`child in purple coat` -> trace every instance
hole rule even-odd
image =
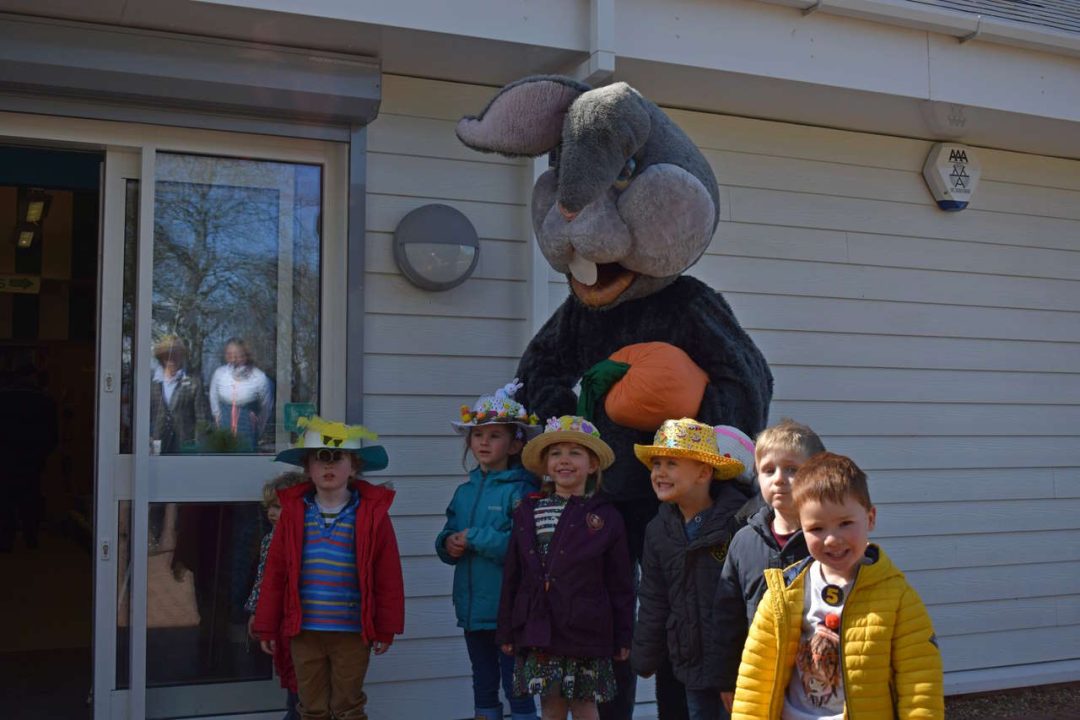
[[[506,654],[515,654],[514,691],[540,695],[543,719],[565,719],[569,710],[575,720],[593,720],[598,717],[597,704],[614,698],[616,687],[612,661],[627,659],[631,644],[634,600],[630,561],[625,529],[619,512],[598,492],[602,470],[612,464],[615,455],[590,422],[580,417],[565,416],[548,420],[544,433],[527,443],[521,457],[524,467],[545,480],[541,492],[527,496],[513,514],[514,527],[506,557],[496,638]]]

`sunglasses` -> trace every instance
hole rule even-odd
[[[317,461],[325,463],[336,463],[349,454],[346,450],[335,450],[324,448],[313,450],[310,456]]]

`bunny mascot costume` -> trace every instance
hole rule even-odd
[[[477,117],[464,117],[457,125],[457,137],[471,149],[521,157],[550,156],[550,169],[535,182],[531,205],[534,230],[542,252],[553,268],[567,275],[572,293],[528,344],[516,373],[525,385],[521,401],[541,418],[576,413],[579,401],[573,389],[577,383],[600,399],[589,409],[595,425],[614,450],[616,461],[604,474],[604,489],[624,517],[632,553],[640,559],[645,527],[658,508],[647,469],[635,459],[633,444],[647,444],[663,419],[688,415],[711,425],[732,425],[752,437],[765,427],[773,383],[767,363],[722,296],[702,282],[682,274],[706,252],[719,219],[719,193],[715,177],[703,154],[668,116],[624,82],[594,89],[564,76],[529,77],[503,87]],[[627,673],[617,700],[600,709],[602,718],[630,718],[634,679]],[[656,389],[667,380],[678,391],[700,378],[689,407],[664,407],[668,392]],[[634,384],[633,411],[616,413],[611,400],[622,384]],[[647,365],[650,358],[625,352],[640,348],[663,350],[653,356],[650,378],[634,379],[638,364]],[[609,373],[619,377],[614,384],[593,382]],[[658,695],[672,682],[660,676]],[[679,688],[670,693],[677,705]]]

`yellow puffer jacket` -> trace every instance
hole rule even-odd
[[[870,564],[862,565],[844,606],[840,633],[842,638],[841,661],[846,702],[844,717],[850,720],[943,720],[944,712],[942,663],[929,615],[917,594],[909,585],[904,576],[875,544],[866,549]],[[804,605],[804,582],[811,558],[783,570],[766,570],[767,590],[759,606],[744,647],[731,720],[779,720],[798,649]]]

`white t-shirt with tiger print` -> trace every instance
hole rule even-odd
[[[804,610],[801,636],[794,671],[785,693],[782,720],[839,720],[843,718],[845,700],[841,662],[839,634],[844,603],[854,583],[832,584],[825,580],[820,563],[814,561],[806,572]]]

